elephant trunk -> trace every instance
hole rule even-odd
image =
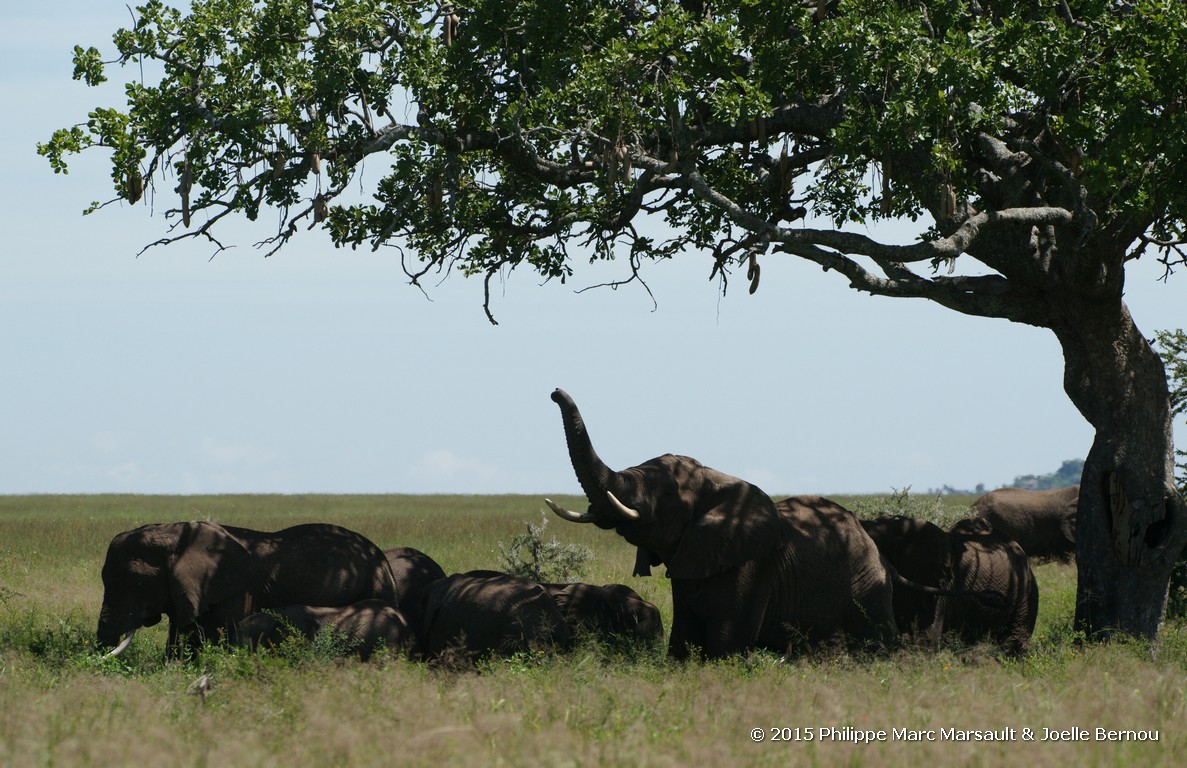
[[[102,648],[110,648],[120,643],[130,634],[142,627],[155,626],[160,620],[161,615],[138,604],[129,605],[126,601],[110,602],[105,595],[105,600],[101,606],[96,635],[98,643]]]
[[[97,631],[97,639],[99,644],[104,647],[109,648],[115,646],[126,632],[117,627],[113,618],[113,612],[105,601],[101,607]]]
[[[607,494],[616,491],[615,473],[602,462],[593,447],[581,415],[573,399],[564,390],[556,389],[550,397],[560,408],[571,462],[582,490],[595,508],[600,508],[607,502]]]

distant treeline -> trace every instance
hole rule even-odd
[[[1083,459],[1065,460],[1056,472],[1044,475],[1024,475],[1015,477],[1011,487],[1022,488],[1032,490],[1041,490],[1059,488],[1079,484],[1085,463]]]
[[[1013,487],[1031,490],[1040,490],[1060,488],[1078,484],[1085,464],[1083,459],[1065,460],[1059,469],[1052,473],[1041,475],[1026,475],[1016,476],[1012,482],[1005,487]],[[980,496],[987,492],[986,486],[982,483],[978,483],[972,490],[964,490],[945,485],[928,493],[940,495],[973,495]]]

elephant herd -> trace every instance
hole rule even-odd
[[[114,536],[102,570],[104,593],[97,633],[100,645],[122,653],[139,627],[156,625],[164,615],[169,621],[167,655],[181,656],[209,638],[254,648],[280,645],[292,633],[312,639],[324,630],[334,630],[359,657],[367,660],[381,647],[416,658],[466,665],[485,655],[510,655],[520,651],[568,648],[579,633],[656,643],[664,634],[659,610],[625,585],[539,584],[519,576],[493,571],[472,571],[448,576],[430,556],[410,547],[382,550],[361,534],[330,524],[307,524],[269,533],[205,522],[146,525]]]
[[[975,503],[972,516],[946,531],[926,521],[897,517],[863,520],[834,502],[818,496],[796,496],[776,502],[755,485],[710,468],[689,457],[667,454],[616,472],[599,459],[574,400],[559,388],[551,396],[560,408],[570,460],[589,505],[582,513],[545,501],[564,520],[611,529],[636,548],[634,576],[649,576],[652,567],[664,565],[673,592],[668,656],[716,658],[760,648],[786,654],[833,644],[884,646],[896,644],[905,633],[933,639],[950,632],[970,642],[988,638],[1012,655],[1027,651],[1038,611],[1038,592],[1030,558],[1067,557],[1074,549],[1075,488],[1057,492],[993,491]],[[178,655],[209,637],[254,647],[278,644],[292,631],[310,638],[329,627],[350,640],[364,659],[382,645],[428,660],[469,663],[483,655],[569,646],[578,631],[652,642],[664,636],[658,609],[625,585],[543,584],[492,570],[447,575],[427,554],[403,546],[383,551],[360,534],[331,524],[301,525],[271,533],[201,522],[150,525],[118,534],[111,542],[102,573],[104,593],[98,628],[99,643],[120,653],[138,628],[169,618],[168,653]]]

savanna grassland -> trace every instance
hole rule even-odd
[[[115,533],[149,522],[205,519],[266,530],[307,522],[334,522],[364,533],[383,548],[406,544],[431,554],[447,571],[502,567],[499,546],[542,517],[539,497],[405,496],[36,496],[0,498],[0,766],[387,766],[968,765],[1179,765],[1187,751],[1187,624],[1169,622],[1156,649],[1140,643],[1080,644],[1070,629],[1075,587],[1074,567],[1056,563],[1037,567],[1042,599],[1033,650],[1021,661],[1000,658],[990,647],[909,647],[862,655],[832,651],[786,663],[765,652],[717,663],[670,664],[661,650],[607,648],[590,641],[563,657],[521,657],[482,664],[476,673],[440,671],[396,657],[369,663],[334,659],[330,648],[300,643],[263,655],[213,648],[184,663],[163,661],[165,623],[143,631],[119,659],[102,659],[92,647],[102,589],[99,573],[108,542]],[[592,549],[583,581],[627,583],[661,608],[666,626],[671,620],[670,591],[663,577],[631,578],[634,550],[609,531],[551,521],[544,536]],[[943,522],[965,514],[969,498],[836,498],[862,515],[903,511]],[[1158,731],[1158,742],[1096,741],[1096,728]],[[1064,731],[1085,728],[1087,740],[1043,741],[1044,729]],[[1010,740],[977,742],[953,739],[970,730],[994,731]],[[910,742],[893,729],[934,731],[935,741]],[[886,741],[857,743],[862,731],[886,731]],[[192,690],[203,674],[210,683],[205,695]],[[820,729],[837,729],[835,738],[819,740]],[[578,508],[581,499],[557,499]]]

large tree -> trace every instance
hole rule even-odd
[[[196,0],[185,13],[153,0],[135,11],[135,25],[114,34],[114,61],[160,77],[129,83],[125,107],[96,109],[85,124],[57,132],[40,150],[62,171],[69,154],[97,147],[110,151],[116,200],[152,194],[170,224],[158,243],[217,237],[225,220],[277,208],[282,222],[267,250],[279,249],[304,226],[322,226],[338,245],[393,247],[412,280],[451,269],[489,279],[520,267],[563,281],[585,257],[623,259],[631,280],[648,261],[700,257],[722,286],[741,273],[754,291],[765,260],[794,256],[832,270],[853,289],[883,296],[925,298],[958,312],[1050,328],[1065,352],[1065,391],[1096,432],[1084,469],[1079,513],[1077,626],[1094,638],[1120,631],[1153,638],[1163,614],[1170,570],[1187,537],[1187,508],[1174,489],[1171,414],[1163,365],[1134,323],[1122,299],[1126,264],[1146,253],[1171,269],[1183,263],[1187,195],[1187,4],[1177,0],[851,0],[777,3],[764,0],[473,0],[449,4],[411,0]],[[878,242],[861,224],[891,218],[920,222],[920,239],[909,246]],[[99,84],[109,62],[96,48],[75,48],[76,77]],[[364,163],[377,181],[363,202],[354,188]]]

